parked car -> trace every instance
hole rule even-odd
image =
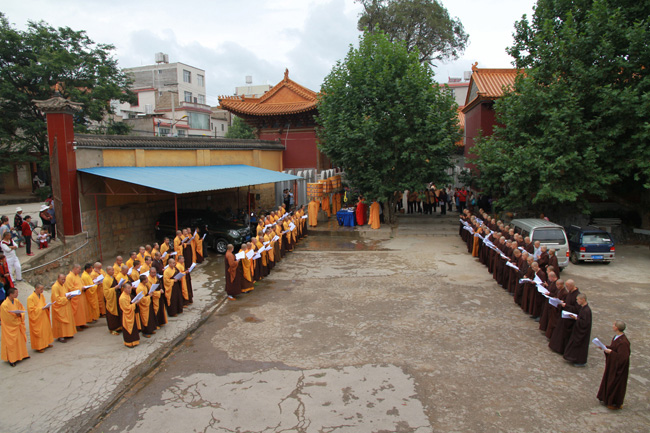
[[[190,227],[193,230],[198,227],[201,236],[207,232],[204,244],[221,254],[225,254],[228,244],[233,244],[235,250],[239,249],[242,243],[251,240],[251,231],[246,225],[239,222],[230,220],[221,215],[210,211],[204,210],[178,209],[178,215],[179,229]],[[175,211],[171,211],[160,214],[155,224],[156,234],[156,238],[161,243],[165,236],[173,240],[175,236]]]
[[[566,234],[564,228],[561,226],[543,219],[516,219],[511,222],[515,226],[515,231],[525,237],[529,236],[532,242],[539,241],[541,245],[545,245],[549,249],[554,249],[558,260],[558,264],[562,270],[569,265],[569,247]]]
[[[582,261],[589,262],[600,262],[608,264],[615,259],[615,244],[610,233],[593,226],[588,226],[582,227],[573,225],[566,228],[570,247],[570,259],[573,264],[577,264]]]

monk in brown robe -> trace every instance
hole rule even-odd
[[[561,270],[559,266],[558,260],[555,249],[549,249],[548,252],[548,266],[553,266],[554,270],[559,279]]]
[[[576,366],[585,366],[587,362],[592,323],[592,314],[588,304],[586,295],[581,293],[575,298],[580,308],[575,319],[567,319],[575,321],[569,340],[565,348],[564,355],[564,359],[572,363]]]
[[[552,336],[555,328],[557,324],[560,319],[562,309],[549,304],[548,309],[548,322],[545,335],[549,340]],[[561,301],[565,302],[568,295],[568,291],[565,286],[564,280],[558,279],[555,284],[557,289],[556,295],[555,297]]]
[[[560,317],[555,327],[548,346],[554,351],[560,354],[564,354],[565,349],[575,323],[575,320],[571,319],[563,319]],[[577,314],[580,306],[577,302],[577,297],[580,293],[573,280],[570,279],[565,282],[568,293],[566,300],[561,303],[562,310]]]
[[[228,244],[225,256],[225,273],[226,281],[225,290],[230,300],[235,300],[237,295],[241,294],[241,281],[237,271],[240,263],[235,258],[233,253],[234,247],[232,244]]]
[[[540,316],[539,325],[539,329],[545,332],[548,326],[549,314],[551,305],[546,297],[544,297],[544,303],[541,308],[542,312]],[[549,271],[548,276],[548,281],[544,285],[548,292],[548,296],[556,299],[557,293],[557,288],[556,283],[558,279],[554,271]]]
[[[139,341],[138,318],[136,312],[136,307],[137,303],[131,303],[131,297],[132,287],[131,283],[127,282],[122,285],[122,293],[119,298],[119,307],[122,312],[122,325],[123,331],[122,333],[125,347],[132,348],[139,345]]]
[[[630,343],[625,334],[626,324],[621,320],[616,320],[613,325],[613,329],[616,335],[613,338],[611,343],[604,351],[606,359],[606,366],[598,393],[597,398],[610,409],[615,410],[622,408],[626,391],[629,372]]]

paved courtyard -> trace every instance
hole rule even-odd
[[[609,342],[612,321],[621,317],[629,323],[628,335],[632,344],[632,367],[624,410],[613,413],[601,406],[595,397],[604,367],[603,353],[591,347],[586,368],[576,368],[548,349],[546,338],[465,248],[457,234],[457,218],[405,216],[393,238],[382,241],[312,235],[287,257],[270,277],[256,284],[256,291],[239,300],[221,305],[209,318],[148,376],[138,380],[94,429],[98,432],[144,431],[267,432],[644,432],[650,431],[650,345],[645,337],[650,334],[650,283],[646,271],[650,262],[648,247],[619,247],[617,262],[607,266],[590,265],[570,266],[562,277],[575,279],[580,290],[588,294],[594,317],[592,335]]]

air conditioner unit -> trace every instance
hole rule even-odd
[[[155,61],[156,63],[160,63],[164,62],[164,53],[160,52],[156,53],[155,54]]]
[[[165,63],[169,63],[169,56],[168,54],[164,54],[164,58],[163,62]]]

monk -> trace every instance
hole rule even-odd
[[[558,277],[560,276],[561,269],[560,269],[555,249],[549,249],[548,252],[548,266],[552,266],[554,269]]]
[[[99,316],[104,317],[106,313],[105,303],[102,280],[97,282],[97,286],[96,290],[98,302]],[[101,275],[104,279],[106,276],[106,272],[102,268],[102,262],[96,262],[93,266],[93,270],[91,276],[94,283]]]
[[[366,224],[366,217],[367,205],[363,202],[364,198],[363,197],[359,197],[359,198],[356,209],[356,219],[357,225],[361,226]]]
[[[228,244],[225,256],[225,272],[226,282],[225,289],[229,300],[236,300],[237,295],[241,294],[241,281],[239,278],[237,270],[239,266],[239,261],[235,259],[234,252],[233,254],[234,247],[232,244]]]
[[[170,239],[166,237],[165,237],[163,243],[160,248],[160,252],[161,256],[160,259],[165,267],[167,265],[167,261],[170,257],[170,253],[174,252],[172,247],[170,244]]]
[[[183,248],[182,244],[183,238],[183,234],[181,230],[177,230],[176,233],[176,237],[174,238],[173,245],[173,249],[174,251],[177,255],[178,256],[183,254]]]
[[[81,275],[82,285],[87,288],[84,294],[86,298],[86,306],[87,322],[94,322],[98,320],[100,316],[98,299],[97,298],[97,289],[98,285],[94,283],[91,275],[93,267],[89,262],[84,267],[84,271]]]
[[[378,202],[374,201],[370,207],[370,210],[369,223],[372,229],[379,229],[380,227],[380,206]]]
[[[151,257],[151,253],[147,251],[145,247],[144,246],[140,246],[139,249],[139,251],[136,257],[140,262],[142,264],[146,263],[145,262],[145,258],[148,257],[146,256]]]
[[[50,316],[50,309],[43,294],[44,286],[41,284],[35,284],[34,291],[27,299],[27,309],[29,321],[30,341],[32,349],[41,353],[47,348],[53,347],[51,343],[54,341]]]
[[[329,196],[329,195],[324,195],[322,198],[321,204],[321,208],[325,211],[328,217],[332,216],[331,215],[330,205]]]
[[[579,293],[576,298],[579,308],[576,318],[567,320],[576,320],[572,330],[571,335],[564,352],[564,359],[572,363],[576,366],[581,367],[585,366],[587,362],[588,352],[590,341],[592,322],[592,314],[588,304],[586,295],[583,293]]]
[[[539,322],[539,329],[545,332],[548,326],[549,316],[552,306],[545,297],[545,301],[541,308],[541,314]],[[558,279],[554,271],[548,271],[548,282],[544,285],[548,291],[548,296],[555,298],[557,297],[557,284]]]
[[[148,294],[149,290],[148,283],[148,276],[142,275],[139,280],[138,286],[136,288],[136,296],[143,292],[144,296],[138,303],[139,317],[141,325],[141,331],[145,338],[151,338],[151,335],[156,333],[157,323],[156,325],[155,314],[151,297]]]
[[[178,256],[176,263],[176,269],[184,275],[180,279],[182,293],[183,299],[183,306],[185,307],[188,305],[193,303],[193,292],[191,282],[191,278],[190,273],[186,271],[189,267],[189,265],[186,269],[185,263],[186,264],[184,256]]]
[[[557,324],[560,319],[561,309],[553,306],[549,304],[547,308],[548,314],[548,323],[546,329],[545,335],[549,340],[552,336],[555,328]],[[568,291],[565,286],[564,280],[558,279],[555,284],[557,289],[556,298],[563,302],[565,302],[568,295]]]
[[[308,216],[309,226],[312,227],[317,227],[318,217],[319,203],[313,197],[308,206]]]
[[[73,309],[65,288],[66,276],[63,274],[59,274],[56,281],[52,286],[51,292],[52,312],[52,329],[53,335],[59,342],[66,343],[66,338],[73,338],[76,332]]]
[[[133,348],[139,344],[139,334],[136,313],[136,303],[131,304],[131,295],[132,287],[131,283],[127,282],[122,285],[122,292],[119,298],[119,306],[122,312],[122,324],[124,345],[129,348]]]
[[[621,320],[616,320],[613,325],[613,329],[615,334],[610,345],[608,345],[604,351],[606,362],[605,369],[597,397],[608,409],[617,410],[622,408],[626,391],[629,372],[630,343],[624,332],[626,328],[626,324]]]
[[[0,305],[1,338],[0,351],[2,360],[9,362],[11,367],[15,367],[16,363],[29,357],[26,344],[27,339],[24,318],[25,309],[21,303],[17,298],[18,294],[18,290],[14,287],[9,287],[6,291],[6,298]]]
[[[132,251],[131,253],[130,251],[130,257],[127,261],[126,264],[127,268],[130,268],[134,266],[134,262],[137,258],[137,254],[136,251]]]
[[[194,236],[192,240],[192,244],[196,255],[194,262],[198,264],[202,263],[204,259],[203,240],[202,236],[199,235],[199,229],[197,226]]]
[[[181,292],[182,291],[180,281],[174,279],[175,275],[179,273],[178,269],[176,267],[176,262],[172,257],[168,261],[167,269],[164,270],[163,277],[163,281],[165,296],[165,303],[168,316],[173,317],[183,312],[183,296]]]
[[[118,305],[118,298],[121,293],[121,288],[117,288],[118,281],[114,278],[115,272],[113,267],[108,267],[106,271],[107,275],[101,283],[105,299],[106,313],[106,319],[108,328],[112,335],[118,335],[122,328],[121,311]]]
[[[117,276],[118,273],[120,273],[122,265],[124,264],[122,256],[117,256],[116,259],[116,261],[113,266],[114,270],[114,272]]]
[[[549,347],[556,352],[560,354],[564,354],[565,349],[572,332],[575,320],[571,319],[565,319],[559,318],[552,335],[549,343]],[[567,311],[572,313],[577,314],[580,306],[577,302],[577,297],[580,293],[573,280],[569,279],[565,284],[568,293],[565,300],[560,305],[563,311]]]
[[[77,291],[81,291],[81,296],[73,296],[70,300],[75,320],[75,324],[78,330],[84,330],[87,326],[88,321],[87,306],[85,291],[81,277],[81,265],[77,264],[74,264],[72,269],[66,277],[65,286],[66,292],[70,293]]]
[[[153,310],[156,322],[156,330],[168,323],[167,321],[166,311],[163,302],[160,301],[163,293],[163,285],[157,275],[157,268],[152,268],[148,277],[148,281],[147,285],[150,290],[154,284],[158,284],[158,286],[151,295]],[[159,257],[161,253],[157,252],[155,254]]]

